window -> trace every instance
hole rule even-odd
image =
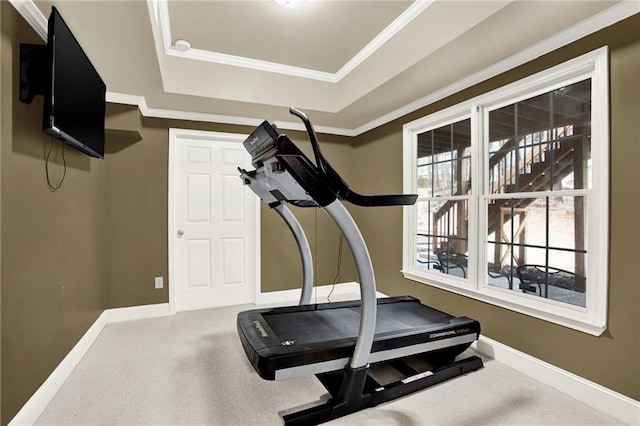
[[[578,58],[450,108],[404,125],[404,191],[419,194],[416,205],[405,210],[404,225],[403,273],[405,277],[596,335],[606,329],[608,242],[608,106],[607,49],[603,48]]]
[[[441,272],[465,278],[467,265],[466,256],[458,255],[468,252],[468,203],[471,184],[471,160],[470,119],[468,118],[417,134],[417,191],[419,198],[417,205],[416,261],[428,270],[436,269]]]

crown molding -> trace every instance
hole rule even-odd
[[[410,113],[491,78],[550,52],[640,12],[640,2],[636,0],[625,0],[579,23],[526,49],[456,82],[393,111],[379,117],[361,126],[351,129],[318,126],[316,130],[321,133],[327,133],[346,136],[355,137]],[[259,120],[252,121],[248,118],[234,117],[178,111],[155,110],[158,117],[164,113],[168,119],[173,114],[180,115],[181,119],[194,120],[196,116],[204,118],[208,121],[248,125],[259,124]],[[279,127],[292,130],[305,130],[296,123],[278,123]],[[218,121],[226,117],[231,121]]]
[[[444,98],[523,64],[640,12],[640,0],[623,0],[615,5],[581,22],[522,51],[439,90],[377,118],[361,126],[351,129],[339,128],[327,126],[316,126],[316,132],[354,137],[392,121]],[[150,117],[210,122],[251,126],[259,124],[262,120],[252,118],[153,108],[148,108],[144,96],[107,92],[107,102],[137,105],[144,116]],[[31,0],[8,0],[14,7],[43,39],[47,39],[47,20]],[[304,130],[304,126],[290,122],[277,122],[280,128],[292,130]],[[162,21],[162,10],[160,9],[157,16]],[[150,0],[151,4],[159,0]],[[157,19],[152,14],[151,19]],[[165,0],[160,0],[160,4]]]
[[[112,92],[106,92],[106,102],[136,106],[144,117],[206,122],[250,126],[258,126],[264,119],[195,112],[154,108],[148,107],[144,96],[135,95]],[[353,137],[357,136],[353,130],[327,126],[314,126],[314,129],[319,133]],[[277,128],[289,130],[306,131],[306,127],[301,123],[276,120]]]
[[[166,56],[171,56],[251,69],[266,72],[281,74],[332,83],[338,83],[351,72],[361,64],[434,2],[436,0],[417,0],[412,4],[340,69],[336,73],[332,73],[266,61],[198,49],[190,49],[186,51],[179,51],[172,43],[168,5],[167,0],[149,0],[152,6],[148,10],[155,15],[155,20],[152,15],[152,21],[156,22],[159,28]]]
[[[388,26],[349,61],[336,73],[339,82],[369,57],[418,16],[436,0],[417,0],[413,3]]]
[[[575,25],[509,57],[441,89],[431,93],[419,99],[356,128],[352,130],[357,136],[447,97],[526,63],[616,23],[640,12],[640,0],[624,0],[619,3]]]
[[[37,7],[32,0],[9,0],[9,2],[41,38],[46,41],[48,32],[48,20]]]
[[[173,45],[165,46],[165,54],[168,56],[214,63],[236,67],[245,68],[266,72],[281,74],[294,77],[298,77],[332,83],[337,83],[340,79],[336,74],[298,67],[249,58],[198,49],[192,48],[186,51],[180,51]]]

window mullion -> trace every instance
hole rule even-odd
[[[478,292],[486,283],[486,246],[485,237],[480,237],[486,233],[482,230],[486,227],[486,210],[481,198],[487,187],[488,177],[488,162],[484,154],[485,141],[484,110],[480,105],[471,105],[471,176],[472,183],[469,204],[469,226],[470,268],[471,286]]]

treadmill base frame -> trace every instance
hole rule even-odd
[[[354,370],[347,366],[344,371],[318,374],[318,378],[332,396],[326,403],[283,416],[285,425],[313,425],[322,423],[348,415],[358,411],[390,401],[424,389],[483,367],[483,361],[475,355],[467,358],[442,365],[431,370],[419,372],[401,361],[395,360],[388,362],[391,366],[405,374],[406,378],[382,386],[373,379],[368,373],[369,366]]]

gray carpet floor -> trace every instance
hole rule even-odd
[[[175,316],[108,324],[63,386],[36,424],[45,425],[281,425],[280,415],[311,405],[326,397],[326,391],[313,376],[275,382],[262,380],[254,371],[244,354],[235,329],[235,319],[239,311],[250,309],[253,305],[179,313]],[[483,369],[395,401],[362,411],[332,422],[337,425],[594,425],[619,424],[616,420],[566,395],[496,361],[483,356],[486,365]]]

